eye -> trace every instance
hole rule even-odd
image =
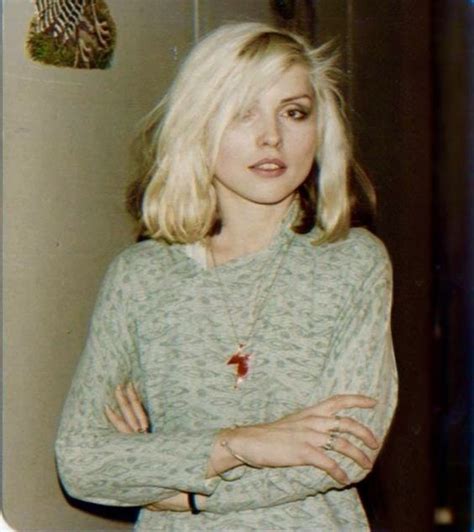
[[[284,111],[284,115],[288,117],[293,120],[300,121],[298,120],[303,120],[308,117],[310,111],[307,109],[299,107],[292,107],[290,108],[289,108]]]

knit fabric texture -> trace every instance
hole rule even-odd
[[[217,432],[223,427],[269,422],[338,394],[364,394],[378,399],[375,409],[349,409],[339,412],[365,423],[382,442],[389,428],[397,401],[397,377],[390,331],[392,280],[391,264],[382,242],[364,228],[352,229],[345,240],[313,246],[314,233],[296,235],[284,225],[266,249],[217,266],[221,285],[215,272],[193,259],[186,246],[147,241],[129,247],[114,260],[104,278],[92,320],[88,340],[81,358],[63,412],[56,445],[58,469],[65,487],[73,497],[105,505],[142,506],[184,491],[208,495],[206,510],[196,516],[188,512],[157,512],[141,509],[136,530],[229,530],[236,531],[259,530],[357,531],[369,529],[355,486],[343,487],[325,472],[311,466],[256,469],[244,466],[216,478],[205,479],[209,454]],[[149,415],[152,433],[120,434],[111,426],[104,414],[105,404],[115,407],[114,388],[133,380]],[[251,371],[238,390],[235,386],[235,366],[226,364],[237,344],[225,309],[227,304],[239,335],[247,335],[256,301],[261,305],[254,333],[246,350],[254,355]],[[326,451],[341,464],[354,485],[368,473],[339,452]],[[372,458],[377,453],[365,448]]]

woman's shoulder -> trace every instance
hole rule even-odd
[[[169,268],[172,262],[176,262],[176,255],[170,251],[171,246],[165,243],[149,239],[131,245],[119,252],[111,262],[109,268],[109,273],[120,273],[123,275],[132,275],[136,277],[155,275]]]
[[[371,272],[375,270],[380,271],[385,271],[391,274],[391,261],[386,247],[382,240],[365,228],[357,227],[359,228],[351,228],[346,237],[335,242],[323,244],[319,246],[319,260],[324,260],[332,271],[337,271],[343,276],[359,278],[365,278]]]
[[[130,245],[117,254],[116,260],[122,261],[126,263],[131,263],[135,264],[143,261],[147,261],[151,258],[155,259],[166,253],[166,249],[170,246],[164,242],[148,239]]]
[[[370,231],[362,227],[358,227],[354,228],[351,228],[346,238],[341,241],[341,247],[345,249],[351,256],[353,260],[357,260],[375,262],[380,262],[384,263],[390,261],[388,252],[386,247],[382,240]]]

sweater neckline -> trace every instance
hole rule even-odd
[[[278,229],[269,244],[261,249],[229,260],[215,267],[220,271],[231,269],[245,265],[252,262],[257,261],[269,255],[291,238],[295,236],[292,226],[299,212],[299,205],[295,200],[282,220]],[[201,268],[204,270],[213,270],[207,264],[207,250],[202,240],[196,242],[182,245],[182,251]]]

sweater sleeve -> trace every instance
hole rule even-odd
[[[72,497],[100,504],[123,506],[143,505],[170,497],[177,492],[188,491],[211,495],[220,479],[206,479],[207,463],[215,436],[215,431],[205,429],[193,432],[137,434],[120,434],[110,424],[104,414],[105,404],[114,404],[114,390],[117,384],[135,380],[139,374],[138,354],[134,342],[134,325],[128,307],[131,291],[130,268],[126,260],[121,256],[112,263],[103,282],[92,318],[88,339],[77,369],[63,410],[56,442],[56,452],[58,471],[65,488]]]
[[[321,378],[321,385],[315,396],[315,404],[335,394],[364,394],[375,398],[379,401],[374,409],[348,409],[339,413],[351,417],[370,427],[381,443],[386,436],[396,407],[398,384],[390,328],[390,320],[392,285],[392,274],[390,262],[383,249],[371,270],[366,274],[362,283],[351,291],[339,316],[328,357]],[[306,498],[333,489],[342,489],[341,485],[322,470],[311,466],[257,469],[245,468],[245,475],[239,480],[229,483],[222,483],[206,503],[206,511],[220,513],[274,506]],[[369,473],[343,454],[332,451],[327,454],[337,461],[346,472],[351,482],[356,484]],[[380,449],[375,451],[365,448],[366,453],[374,460]],[[361,444],[353,438],[355,445]]]

